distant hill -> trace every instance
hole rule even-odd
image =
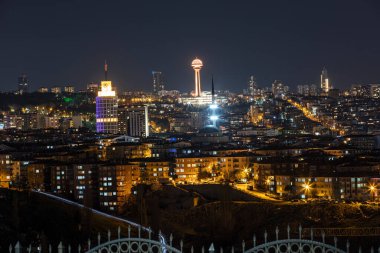
[[[35,92],[31,93],[27,93],[20,95],[12,93],[0,93],[0,110],[10,110],[11,108],[18,109],[22,107],[33,106],[48,106],[67,109],[71,111],[86,112],[95,112],[95,106],[88,102],[94,100],[95,96],[94,94],[80,93],[63,93],[58,95],[51,93],[44,93]]]
[[[22,95],[18,95],[11,93],[0,93],[0,109],[6,110],[10,108],[8,107],[13,105],[20,106],[25,106],[46,105],[55,104],[57,101],[55,94],[51,93],[41,93],[36,92],[32,93],[26,93]]]

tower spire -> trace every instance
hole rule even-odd
[[[215,96],[214,83],[213,74],[212,76],[212,104],[214,104]]]
[[[104,67],[105,81],[109,80],[108,79],[108,76],[107,78],[108,72],[108,65],[106,59],[105,61]]]

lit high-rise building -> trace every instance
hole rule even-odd
[[[311,84],[309,87],[309,92],[311,93],[308,93],[312,96],[316,96],[320,93],[319,90],[318,86],[314,84]]]
[[[57,86],[56,87],[52,87],[51,89],[51,93],[58,94],[60,94],[62,92],[62,88]]]
[[[327,69],[324,67],[321,74],[321,88],[323,92],[327,94],[330,89],[331,89],[328,77]]]
[[[96,98],[96,129],[98,133],[118,133],[118,103],[116,93],[112,86],[112,82],[107,80],[107,64],[105,64],[105,81],[101,81],[101,89],[98,93],[98,95]]]
[[[90,83],[88,84],[87,85],[87,92],[90,93],[94,93],[96,94],[99,90],[99,84],[97,83]]]
[[[380,98],[380,84],[370,84],[371,88],[371,97],[376,98]]]
[[[306,95],[304,94],[309,92],[305,89],[309,87],[306,85],[298,85],[297,88],[297,93],[302,95]]]
[[[128,135],[128,131],[129,115],[126,107],[124,106],[120,106],[118,109],[118,133],[124,135]]]
[[[371,85],[355,84],[351,86],[351,96],[362,97],[371,97]]]
[[[289,87],[285,85],[279,80],[275,80],[272,85],[272,90],[274,97],[281,97],[287,94],[289,90]]]
[[[203,64],[201,60],[197,58],[193,60],[191,65],[193,68],[195,72],[195,86],[194,95],[195,97],[199,97],[202,95],[201,92],[201,86],[200,75],[200,71],[203,66]]]
[[[253,96],[254,95],[257,88],[257,84],[256,79],[252,74],[252,77],[251,75],[248,83],[248,87],[249,95]]]
[[[164,80],[162,72],[156,71],[152,71],[153,81],[153,91],[154,93],[158,93],[160,91],[164,90]]]
[[[317,96],[318,94],[318,89],[317,85],[313,84],[309,85],[308,84],[304,85],[298,85],[297,88],[297,92],[302,95],[307,96]]]
[[[129,107],[119,108],[118,115],[119,119],[118,120],[118,125],[120,133],[135,137],[149,137],[149,125],[148,106],[133,106]]]
[[[38,90],[39,93],[48,93],[49,91],[50,90],[46,87],[40,87]]]
[[[73,86],[65,86],[64,88],[64,92],[67,93],[74,93],[75,91],[75,87]]]
[[[28,92],[28,86],[29,88],[28,81],[26,74],[22,74],[18,79],[18,93],[21,94]]]

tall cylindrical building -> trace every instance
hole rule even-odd
[[[201,88],[200,75],[200,71],[203,66],[203,64],[201,60],[197,58],[193,60],[191,65],[193,68],[195,72],[195,85],[194,96],[199,97],[201,96]]]

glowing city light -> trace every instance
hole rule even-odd
[[[98,92],[98,97],[112,97],[116,96],[116,94],[114,90],[112,90],[112,82],[110,81],[102,81],[101,84],[101,91]]]
[[[213,122],[214,121],[218,120],[218,116],[215,115],[211,115],[210,118]]]
[[[210,109],[217,109],[218,107],[218,105],[216,104],[211,104],[210,107]]]

